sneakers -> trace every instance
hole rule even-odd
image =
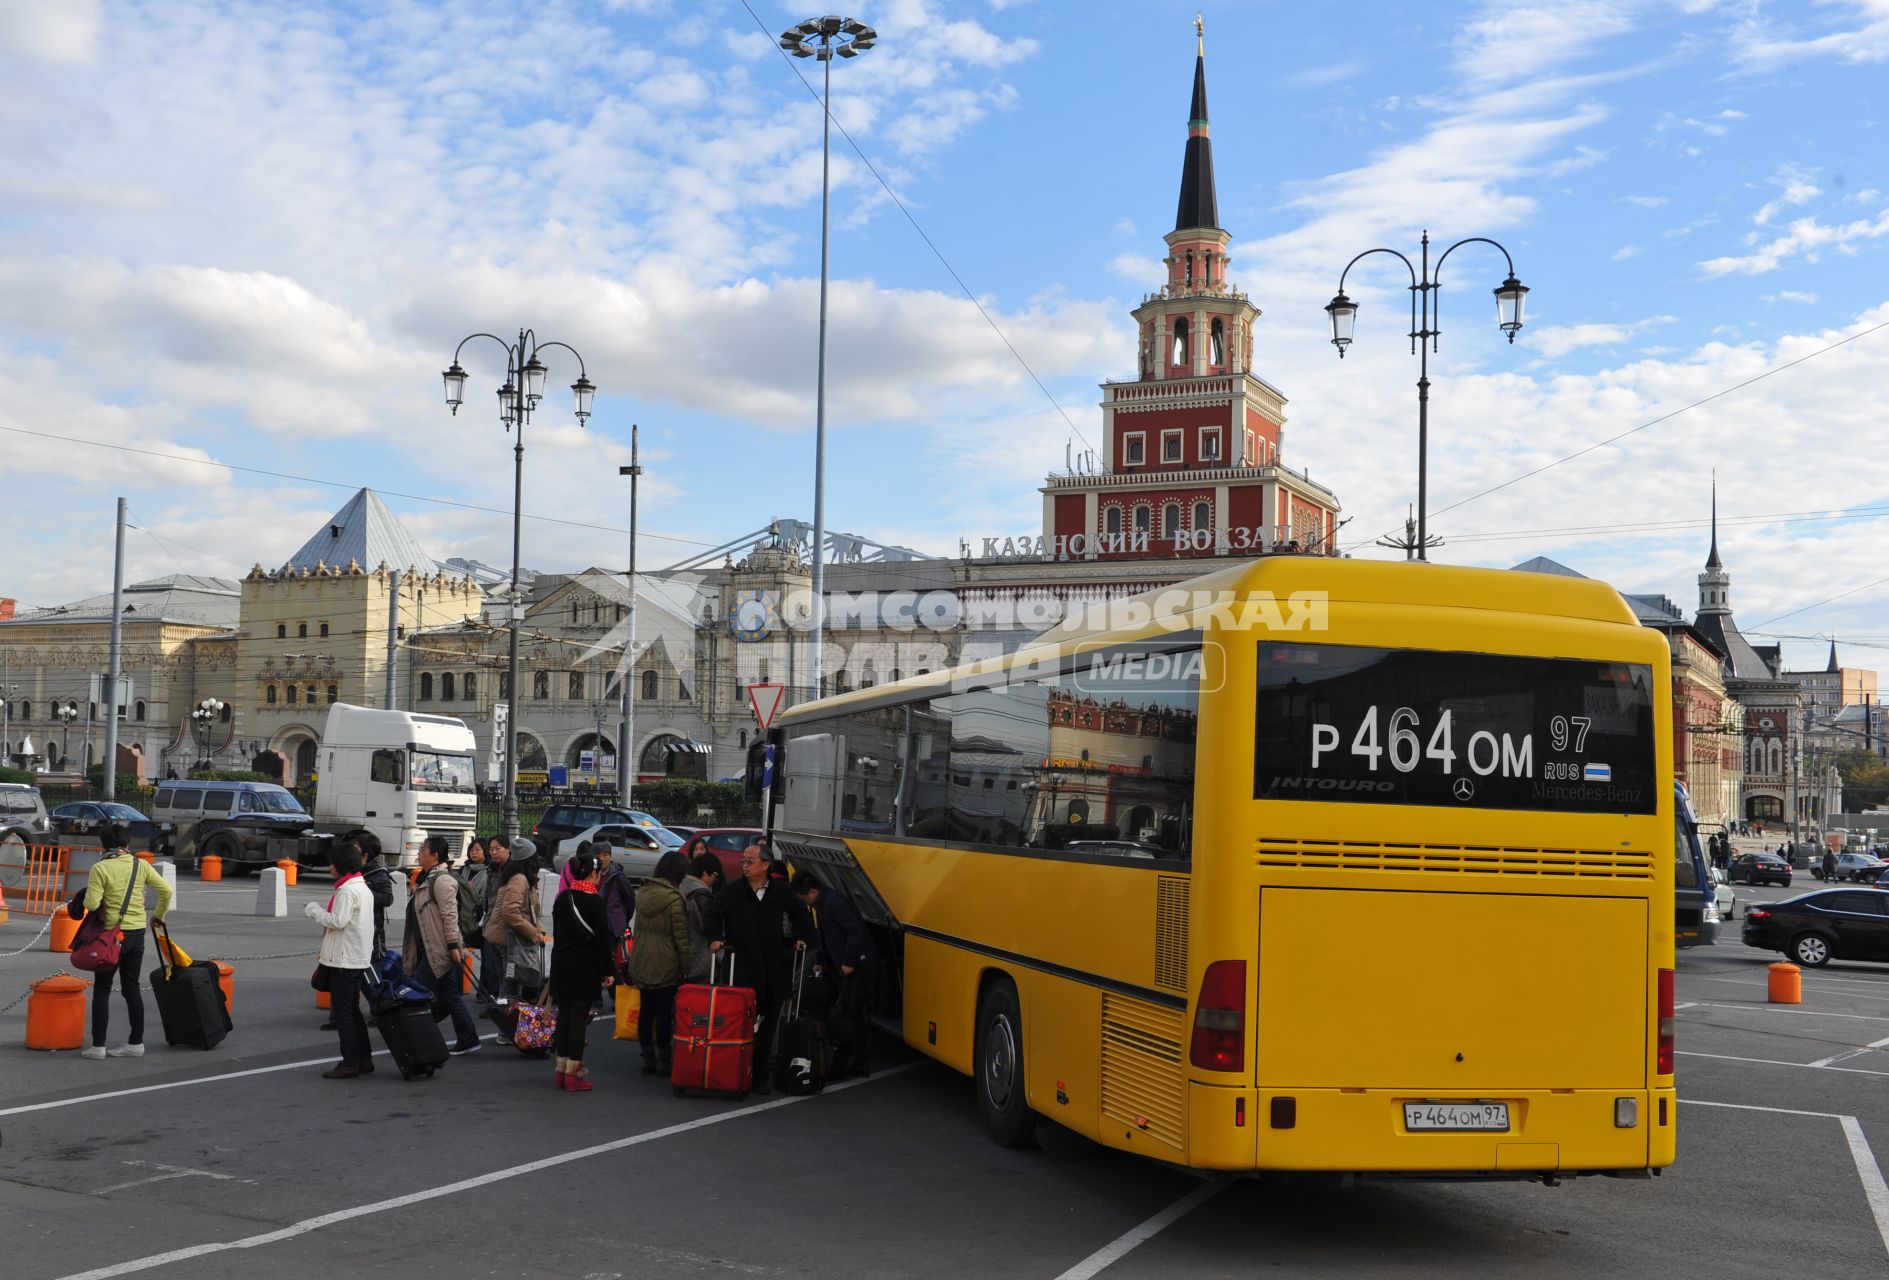
[[[137,1058],[145,1055],[145,1046],[141,1043],[128,1043],[124,1045],[107,1050],[106,1056],[113,1058]]]
[[[81,1058],[92,1060],[104,1060],[107,1056],[107,1049],[101,1045],[92,1045],[82,1049]]]
[[[456,1056],[475,1052],[482,1048],[482,1042],[475,1040],[463,1045],[455,1045],[449,1049],[449,1055]]]

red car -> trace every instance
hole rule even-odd
[[[734,827],[710,828],[697,828],[683,848],[683,852],[692,859],[704,851],[713,854],[722,862],[725,883],[743,878],[739,863],[741,852],[762,837],[761,828]]]

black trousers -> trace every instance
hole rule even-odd
[[[828,1021],[828,1032],[833,1051],[830,1073],[831,1078],[839,1078],[851,1073],[866,1073],[869,1069],[870,1021],[873,995],[878,979],[876,965],[857,966],[851,975],[838,975],[839,983]]]
[[[671,1060],[674,1029],[675,1001],[678,986],[642,988],[638,1024],[639,1045],[644,1062],[655,1064],[666,1070]]]
[[[582,1062],[586,1049],[588,1024],[593,1001],[585,999],[556,1003],[557,1023],[554,1034],[553,1051],[556,1056]]]
[[[145,1013],[140,984],[140,974],[147,930],[141,929],[124,931],[118,966],[113,971],[95,975],[91,1008],[91,1033],[93,1045],[103,1047],[106,1043],[109,1020],[109,1001],[114,982],[118,983],[126,1005],[129,1028],[127,1044],[142,1044],[145,1030]]]

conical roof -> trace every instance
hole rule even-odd
[[[1212,159],[1205,80],[1203,44],[1197,56],[1182,180],[1175,226],[1176,231],[1197,228],[1218,228],[1217,200]]]
[[[312,570],[322,563],[331,568],[347,566],[351,561],[370,573],[383,563],[392,570],[438,573],[438,565],[372,489],[362,488],[317,531],[287,563],[290,568]]]

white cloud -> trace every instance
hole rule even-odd
[[[1819,294],[1812,292],[1782,290],[1775,294],[1764,295],[1762,300],[1768,303],[1773,303],[1781,301],[1808,304],[1816,304],[1819,300]]]
[[[1611,260],[1618,262],[1628,260],[1639,255],[1642,251],[1640,246],[1633,244],[1626,244],[1617,249],[1611,256]]]
[[[0,54],[55,64],[81,64],[91,61],[95,53],[101,22],[101,0],[60,0],[56,3],[35,3],[29,2],[8,5],[4,21],[0,23]]]
[[[1550,177],[1560,177],[1573,172],[1592,167],[1608,157],[1609,151],[1585,145],[1577,145],[1572,155],[1556,161],[1549,166],[1547,171]]]
[[[1650,327],[1672,323],[1675,318],[1669,315],[1661,315],[1629,323],[1586,323],[1563,326],[1552,326],[1525,332],[1520,341],[1546,359],[1554,360],[1580,348],[1617,346]]]
[[[1808,172],[1795,165],[1785,165],[1771,180],[1782,189],[1778,196],[1765,204],[1754,214],[1753,221],[1759,226],[1767,225],[1776,214],[1787,208],[1804,205],[1823,193],[1812,181]]]
[[[1110,269],[1117,275],[1144,288],[1152,289],[1160,286],[1166,278],[1166,270],[1159,260],[1143,255],[1123,252],[1111,260]]]
[[[1699,262],[1700,269],[1709,279],[1735,274],[1757,275],[1776,270],[1788,260],[1801,256],[1816,262],[1823,251],[1855,252],[1861,244],[1889,235],[1889,208],[1873,219],[1859,219],[1843,225],[1827,225],[1809,217],[1792,221],[1784,234],[1761,246],[1752,254],[1723,256]]]
[[[1880,0],[1833,0],[1828,4],[1799,9],[1787,6],[1783,11],[1799,18],[1825,17],[1823,25],[1840,27],[1820,35],[1799,35],[1804,24],[1780,26],[1755,9],[1737,32],[1737,56],[1746,66],[1760,70],[1800,60],[1829,59],[1852,64],[1873,64],[1889,59],[1889,7]]]
[[[1621,202],[1649,209],[1658,208],[1668,203],[1670,198],[1666,196],[1628,195],[1620,198]]]
[[[1559,3],[1500,3],[1488,3],[1456,40],[1456,69],[1469,83],[1480,85],[1527,81],[1548,68],[1577,60],[1603,41],[1629,31],[1633,25],[1633,4],[1611,0],[1563,0]]]

